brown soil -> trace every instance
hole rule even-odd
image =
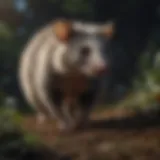
[[[56,150],[64,154],[68,155],[74,160],[160,160],[160,116],[152,114],[144,115],[142,114],[136,115],[132,112],[124,110],[117,110],[107,110],[102,113],[94,113],[91,117],[91,122],[89,126],[83,130],[68,134],[60,134],[56,128],[54,122],[50,123],[46,123],[39,127],[36,125],[34,116],[28,116],[24,118],[23,127],[27,130],[39,136],[44,143]]]

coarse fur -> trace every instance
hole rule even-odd
[[[45,116],[57,119],[60,129],[73,128],[84,121],[87,121],[88,116],[95,102],[97,91],[99,87],[99,69],[102,69],[108,65],[107,57],[105,53],[105,48],[107,40],[105,39],[108,36],[102,36],[107,33],[109,38],[110,31],[105,32],[100,36],[99,31],[102,31],[104,26],[96,26],[92,25],[93,30],[87,30],[87,23],[84,29],[80,22],[72,22],[70,31],[64,27],[60,27],[64,30],[58,32],[54,27],[57,22],[53,22],[44,27],[35,34],[26,46],[21,56],[19,70],[19,80],[22,91],[26,99],[31,106],[34,107],[40,117],[40,120],[43,120]],[[82,49],[86,48],[90,50],[83,50],[88,53],[81,54]],[[67,23],[62,21],[62,25]],[[92,28],[89,24],[88,27]]]

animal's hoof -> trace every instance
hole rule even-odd
[[[40,113],[39,112],[36,116],[36,123],[37,125],[41,125],[45,123],[46,119],[46,116],[44,114]]]
[[[77,129],[77,125],[75,125],[71,124],[73,125],[69,124],[71,125],[64,123],[58,123],[58,128],[60,133],[63,134],[67,134],[74,133]]]
[[[67,128],[67,124],[64,122],[58,122],[57,124],[57,128],[61,131],[68,129]]]
[[[87,127],[87,123],[81,122],[79,122],[76,127],[77,130],[81,130],[86,128]]]
[[[89,119],[88,118],[86,119],[81,119],[77,120],[76,125],[77,123],[77,128],[79,129],[83,129],[88,127],[89,123]]]
[[[66,132],[70,132],[75,133],[79,131],[84,128],[84,125],[80,123],[76,122],[77,123],[71,124],[70,125],[67,129],[68,131]]]
[[[59,129],[59,133],[62,135],[66,135],[70,134],[75,133],[75,130],[72,128],[62,128],[64,129]]]

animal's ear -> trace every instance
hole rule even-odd
[[[110,38],[112,38],[114,36],[115,30],[115,24],[113,22],[109,22],[111,23],[108,23],[104,25],[103,26],[101,30],[101,33],[106,36]]]
[[[67,42],[70,38],[73,32],[73,29],[72,22],[67,20],[56,20],[58,21],[54,22],[53,26],[53,30],[58,39],[62,41]]]

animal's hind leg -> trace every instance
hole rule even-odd
[[[38,109],[40,106],[35,107],[37,108],[36,111],[37,112],[36,115],[36,124],[39,126],[43,125],[46,121],[47,117],[46,115],[42,110]]]
[[[40,126],[45,123],[45,122],[47,118],[47,116],[45,108],[40,102],[37,97],[33,90],[31,90],[33,91],[29,93],[31,94],[27,96],[26,94],[29,103],[32,108],[33,108],[36,113],[36,126]]]
[[[20,78],[21,78],[20,84],[21,90],[23,93],[26,100],[30,106],[31,107],[33,108],[36,113],[36,124],[42,125],[40,124],[44,123],[46,117],[44,113],[43,112],[40,102],[41,101],[38,101],[35,91],[35,89],[34,85],[33,85],[31,80],[32,76],[27,74],[23,74],[26,72],[24,71]]]
[[[42,106],[43,105],[38,102],[39,101],[33,100],[35,101],[31,101],[33,102],[31,103],[33,107],[34,105],[34,109],[36,113],[36,126],[40,126],[44,124],[47,118],[47,116]]]

